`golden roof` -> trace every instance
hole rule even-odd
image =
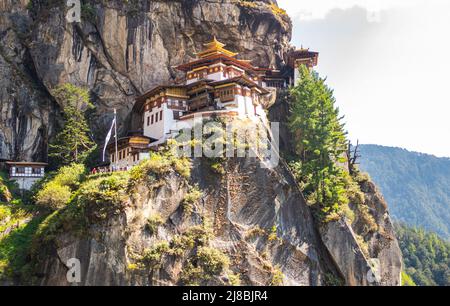
[[[228,50],[223,47],[226,45],[220,42],[214,36],[214,39],[210,42],[203,45],[207,48],[205,50],[198,53],[197,54],[198,57],[203,58],[207,57],[211,55],[222,54],[232,57],[236,56],[239,53],[235,53]]]

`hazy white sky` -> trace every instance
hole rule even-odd
[[[402,147],[406,149],[450,157],[450,1],[441,0],[278,0],[279,6],[286,9],[294,22],[293,44],[310,48],[320,52],[318,71],[322,76],[326,76],[329,84],[334,90],[338,105],[345,116],[346,127],[352,140],[359,139],[361,143],[370,143]]]

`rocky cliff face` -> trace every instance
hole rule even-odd
[[[42,84],[36,73],[34,62],[24,37],[30,29],[32,21],[24,8],[29,1],[25,0],[19,1],[7,0],[0,3],[0,158],[20,160],[45,160],[48,138],[52,131],[54,114],[57,108],[47,90]]]
[[[360,208],[353,206],[352,211],[360,214],[353,222],[343,219],[325,224],[320,227],[321,236],[325,245],[345,279],[345,283],[349,285],[365,286],[376,284],[387,286],[397,286],[401,284],[401,274],[402,264],[401,253],[387,208],[386,203],[374,184],[367,179],[360,182],[361,188],[364,193],[364,200],[361,205],[363,209],[367,209],[367,215],[362,216]]]
[[[221,285],[230,284],[230,274],[238,275],[242,285],[270,285],[278,275],[280,284],[293,285],[320,285],[326,283],[326,275],[339,277],[315,229],[311,214],[294,183],[281,167],[274,170],[260,169],[258,159],[241,159],[229,160],[225,166],[226,174],[222,175],[212,172],[207,160],[197,158],[194,162],[191,184],[197,184],[204,195],[189,210],[182,204],[188,191],[187,182],[173,173],[165,177],[162,187],[153,192],[141,184],[138,189],[139,196],[124,201],[121,213],[89,228],[86,235],[80,238],[70,231],[56,237],[54,244],[54,256],[41,256],[47,259],[38,266],[43,269],[36,274],[43,276],[39,283],[61,285],[68,284],[66,278],[67,268],[63,263],[74,257],[81,259],[82,285],[170,285],[183,284],[183,274],[189,270],[189,263],[199,259],[192,256],[199,249],[198,244],[192,249],[184,245],[181,254],[165,251],[157,266],[134,269],[133,264],[145,251],[165,241],[172,245],[177,237],[186,237],[209,219],[212,231],[210,241],[207,245],[222,252],[230,261],[229,273],[218,273],[209,279],[196,282],[203,285]],[[156,215],[162,219],[151,233],[146,226],[148,219]]]
[[[206,1],[169,1],[135,0],[126,2],[121,0],[106,1],[82,0],[82,23],[67,23],[66,18],[67,8],[64,1],[34,0],[7,0],[1,2],[0,31],[0,70],[2,120],[0,124],[0,158],[36,159],[45,157],[47,139],[51,136],[57,122],[58,110],[49,93],[58,85],[67,82],[89,88],[97,110],[90,119],[93,130],[100,131],[95,136],[99,141],[103,139],[112,116],[112,108],[118,108],[121,130],[128,126],[135,97],[156,85],[166,83],[181,76],[174,67],[195,57],[195,52],[201,50],[203,43],[211,40],[213,36],[227,43],[229,49],[239,51],[241,57],[253,60],[256,65],[277,67],[283,64],[283,56],[289,47],[291,24],[287,15],[275,12],[263,1],[210,0]]]
[[[112,209],[96,207],[95,211],[88,207],[75,213],[71,212],[68,216],[81,215],[88,225],[84,230],[61,223],[49,227],[58,230],[50,235],[46,233],[38,246],[39,251],[34,273],[36,283],[43,285],[69,285],[66,276],[68,269],[65,264],[72,258],[79,258],[81,265],[81,285],[226,285],[235,284],[237,279],[244,285],[398,285],[400,281],[401,260],[396,240],[392,238],[392,230],[388,215],[379,196],[369,182],[366,197],[366,202],[376,210],[375,214],[381,218],[379,228],[362,238],[369,241],[366,251],[356,236],[366,230],[342,220],[318,226],[290,174],[282,164],[273,170],[261,169],[258,159],[228,159],[224,165],[224,175],[213,172],[208,160],[198,158],[194,161],[191,179],[185,180],[174,172],[167,173],[156,186],[140,183],[134,192],[129,191],[124,199]],[[206,260],[201,254],[204,249],[217,251],[228,263],[226,268],[212,272],[204,266],[220,258],[210,257]],[[189,186],[197,185],[203,195],[188,208],[186,202]],[[99,218],[99,211],[107,217]],[[204,225],[209,224],[210,233]],[[375,259],[377,266],[372,265]],[[109,209],[109,214],[103,209]]]

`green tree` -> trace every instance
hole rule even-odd
[[[345,173],[342,164],[345,160],[345,152],[347,145],[346,134],[339,114],[339,110],[335,105],[335,101],[332,90],[325,85],[325,80],[319,77],[316,72],[312,72],[303,65],[300,69],[300,80],[290,91],[292,99],[291,114],[289,118],[289,126],[295,137],[297,155],[294,162],[296,173],[304,193],[310,204],[319,204],[323,213],[330,214],[338,211],[341,204],[346,204],[348,200],[345,189]]]
[[[64,120],[64,127],[57,135],[54,142],[49,147],[49,157],[54,158],[54,162],[59,165],[67,165],[73,163],[83,163],[91,152],[95,150],[96,145],[89,135],[90,130],[86,119],[85,112],[94,106],[90,102],[88,90],[77,87],[71,84],[66,83],[58,87],[53,91],[53,95],[62,107]]]

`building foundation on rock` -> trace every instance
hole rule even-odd
[[[186,75],[183,79],[171,84],[159,85],[137,98],[132,112],[140,122],[133,125],[140,127],[140,136],[130,136],[118,139],[118,154],[114,142],[108,144],[107,148],[110,157],[111,167],[115,169],[128,169],[150,155],[150,151],[165,143],[169,139],[174,137],[184,124],[191,124],[195,115],[204,118],[224,116],[250,120],[267,124],[265,109],[278,89],[283,89],[296,83],[299,76],[298,71],[299,65],[305,65],[311,69],[317,65],[318,53],[303,49],[289,52],[286,66],[283,71],[266,68],[255,67],[247,60],[241,60],[237,58],[238,54],[225,49],[225,45],[215,38],[210,42],[205,44],[205,49],[197,54],[197,59],[193,61],[179,65],[177,69]]]

